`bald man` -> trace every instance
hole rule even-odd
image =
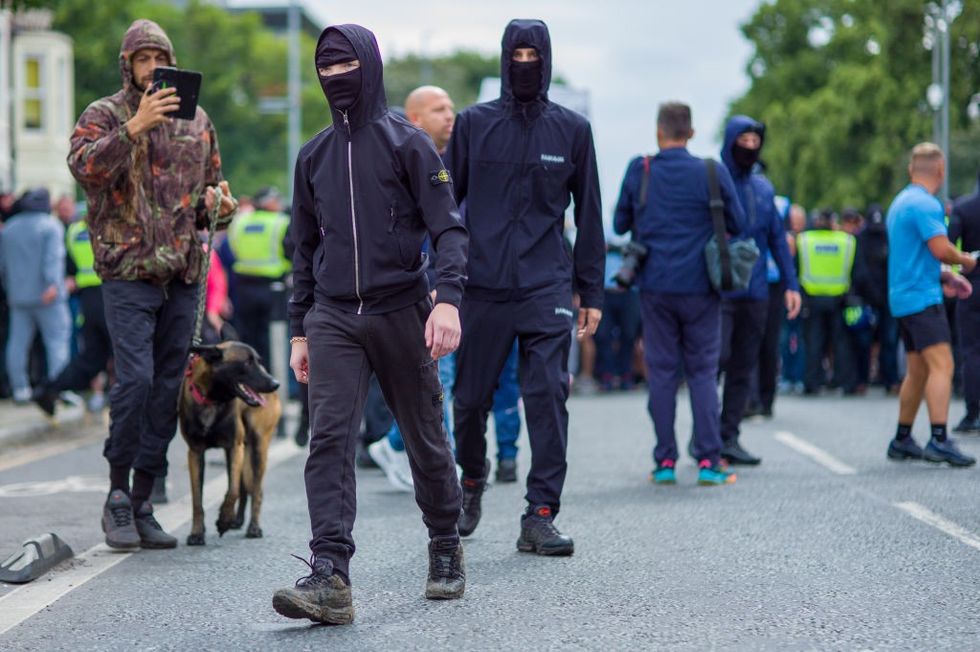
[[[440,155],[444,154],[451,135],[455,119],[454,104],[448,94],[444,89],[434,86],[422,86],[412,91],[405,100],[405,111],[407,119],[416,126],[427,132],[433,140],[437,150]]]

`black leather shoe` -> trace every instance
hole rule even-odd
[[[972,418],[966,415],[957,426],[952,431],[959,434],[980,434],[980,418]]]
[[[737,441],[724,443],[719,455],[731,465],[737,465],[754,466],[761,463],[761,458],[755,457],[744,449]]]
[[[490,465],[490,460],[485,460],[485,471],[482,479],[475,479],[464,476],[461,481],[462,489],[462,508],[458,523],[459,536],[470,536],[475,530],[482,515],[482,496],[486,488]]]
[[[305,618],[315,622],[334,625],[350,624],[355,619],[350,586],[338,575],[333,573],[332,562],[313,558],[310,563],[297,557],[309,565],[312,571],[309,575],[298,580],[293,587],[281,589],[275,592],[272,603],[275,611],[288,618],[298,619]]]
[[[531,552],[545,556],[571,556],[574,552],[574,544],[572,538],[563,534],[555,527],[550,507],[539,505],[531,507],[522,517],[520,537],[517,542],[517,549],[522,552]]]
[[[442,536],[431,539],[429,543],[429,567],[425,593],[426,599],[457,599],[463,596],[465,589],[465,569],[463,559],[463,548],[457,536]]]
[[[47,415],[52,418],[55,414],[58,398],[58,393],[50,390],[45,386],[40,386],[34,390],[32,397],[33,402]]]
[[[517,481],[517,466],[516,459],[510,458],[506,458],[498,460],[495,476],[498,483],[513,483]]]

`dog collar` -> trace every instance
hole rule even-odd
[[[215,403],[207,397],[193,381],[193,366],[198,356],[192,354],[184,375],[193,399],[199,405],[209,406]]]

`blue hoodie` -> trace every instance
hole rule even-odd
[[[15,205],[16,212],[6,223],[0,236],[0,270],[7,293],[8,304],[17,307],[38,307],[42,305],[41,296],[51,286],[58,288],[57,301],[66,300],[64,281],[66,255],[64,229],[60,222],[50,212],[49,192],[44,187],[26,192]]]
[[[786,238],[784,225],[775,204],[775,193],[771,182],[760,172],[746,171],[735,163],[732,153],[732,147],[739,136],[748,131],[764,132],[762,124],[746,116],[739,115],[731,118],[727,124],[721,157],[732,176],[738,195],[746,213],[746,223],[748,232],[742,234],[753,237],[760,250],[760,256],[753,270],[749,286],[746,290],[724,293],[725,299],[740,299],[763,300],[768,299],[767,254],[771,252],[787,289],[799,291],[798,281]],[[752,210],[753,200],[755,208],[754,215]]]
[[[444,159],[454,181],[455,196],[459,204],[466,202],[466,226],[470,234],[466,295],[488,301],[515,300],[562,291],[574,285],[584,307],[602,307],[605,248],[596,160],[590,123],[582,115],[548,100],[552,69],[550,37],[546,25],[540,20],[514,20],[509,23],[502,38],[500,98],[468,108],[458,115]],[[534,47],[540,56],[542,81],[538,98],[528,103],[517,102],[511,90],[510,71],[513,52],[522,43]],[[565,212],[573,198],[577,235],[571,257],[563,239]]]

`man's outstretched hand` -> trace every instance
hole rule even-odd
[[[444,303],[437,303],[433,309],[426,323],[425,332],[426,347],[430,350],[432,360],[437,360],[454,351],[458,348],[461,336],[461,328],[458,308],[450,304]]]

